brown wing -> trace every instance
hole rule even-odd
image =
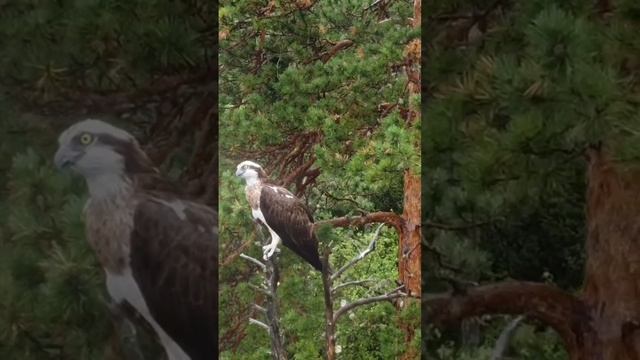
[[[317,271],[322,271],[322,265],[319,257],[317,237],[313,231],[313,219],[305,204],[284,188],[271,186],[264,186],[261,191],[260,202],[260,209],[268,225],[279,235],[282,240],[283,244],[305,260],[314,267]]]
[[[215,211],[203,205],[185,201],[180,202],[185,207],[173,208],[166,203],[146,196],[137,206],[134,217],[134,227],[131,240],[131,266],[133,275],[141,290],[151,314],[170,337],[176,341],[193,360],[209,360],[217,357],[217,297],[218,281],[217,258],[218,253],[217,222],[217,215]]]

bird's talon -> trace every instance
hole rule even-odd
[[[278,245],[265,245],[267,246],[263,246],[263,259],[266,260],[267,260],[272,257],[275,252],[279,250],[277,246]]]

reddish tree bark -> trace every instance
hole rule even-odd
[[[406,170],[404,176],[404,201],[402,229],[400,233],[399,254],[399,270],[400,282],[405,285],[408,296],[420,297],[421,291],[421,253],[420,249],[421,241],[421,180],[419,175],[413,174],[410,170]]]
[[[404,184],[403,221],[404,228],[400,234],[399,253],[399,272],[400,282],[405,285],[408,296],[420,297],[421,292],[421,253],[420,248],[422,236],[421,231],[421,179],[419,174],[414,174],[411,169],[406,169],[404,173]],[[420,94],[420,83],[421,39],[414,39],[406,46],[406,61],[405,70],[409,78],[408,87],[410,96]],[[421,0],[414,0],[414,17],[412,27],[421,27]],[[413,119],[418,121],[421,117],[419,108],[410,110],[415,113],[415,117],[409,117],[409,127]]]
[[[357,227],[372,223],[384,223],[393,227],[400,233],[402,230],[404,225],[403,223],[404,219],[399,215],[393,212],[373,212],[362,216],[350,217],[342,217],[316,222],[314,225],[316,228],[323,225],[330,225],[334,227]]]
[[[421,297],[421,243],[422,239],[421,226],[421,179],[420,174],[416,174],[410,169],[405,169],[404,176],[403,228],[400,233],[398,270],[400,283],[404,284],[408,296]],[[421,40],[418,38],[411,41],[405,48],[405,71],[407,75],[408,82],[407,86],[410,98],[421,93]],[[421,26],[421,0],[414,0],[414,16],[411,26],[416,28]],[[420,121],[421,117],[420,108],[409,109],[409,111],[405,118],[408,126],[412,126],[416,121]],[[405,344],[410,344],[415,336],[415,328],[410,324],[399,323],[405,334]],[[402,356],[402,360],[416,359],[420,356],[411,348],[407,346],[406,351]],[[400,309],[409,305],[411,300],[396,303]]]
[[[602,359],[600,340],[596,331],[591,325],[589,308],[578,298],[555,287],[547,284],[524,282],[507,282],[468,289],[464,294],[432,296],[423,299],[423,305],[424,316],[429,323],[439,326],[444,326],[457,323],[464,318],[486,314],[525,314],[530,317],[536,318],[552,327],[561,337],[572,360]]]
[[[583,297],[584,301],[592,310],[593,322],[603,342],[603,351],[605,359],[640,359],[640,347],[640,303],[640,173],[639,169],[623,170],[614,164],[605,153],[597,150],[589,150],[590,161],[588,171],[587,210],[588,235],[586,244],[587,258]]]

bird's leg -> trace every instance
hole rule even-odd
[[[261,239],[264,239],[265,236],[264,235],[262,223],[261,224],[260,220],[254,220],[254,226],[256,230],[256,231],[260,236]]]
[[[278,235],[274,232],[270,230],[271,236],[271,243],[267,245],[263,246],[263,258],[264,260],[268,260],[274,253],[274,252],[279,251],[278,246],[280,242],[280,239]]]

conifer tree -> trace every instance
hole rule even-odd
[[[512,347],[521,358],[632,359],[637,356],[636,318],[640,315],[637,300],[632,294],[639,285],[635,267],[637,230],[635,226],[639,128],[636,76],[638,4],[632,1],[568,1],[538,0],[523,2],[497,1],[430,1],[427,6],[429,47],[426,62],[428,102],[423,152],[429,171],[425,185],[429,213],[427,243],[424,248],[427,264],[426,317],[442,331],[430,327],[425,337],[428,353],[436,358],[489,358],[494,341],[506,324],[498,314],[526,315],[523,335],[535,327],[538,341],[526,341],[516,336]],[[484,326],[482,348],[471,353],[451,343],[465,337],[462,324],[469,319],[483,322],[495,320]]]
[[[224,358],[266,358],[269,343],[261,329],[249,327],[247,319],[253,315],[254,292],[245,286],[257,271],[236,258],[243,252],[259,252],[241,183],[232,177],[236,164],[244,160],[257,161],[270,173],[270,179],[288,188],[308,202],[318,222],[327,221],[338,228],[321,237],[324,246],[332,247],[334,261],[341,263],[354,257],[367,244],[365,234],[371,232],[368,223],[387,222],[393,226],[381,234],[380,248],[349,275],[355,279],[382,278],[387,286],[399,279],[398,233],[408,224],[402,216],[404,204],[404,171],[419,174],[419,122],[414,111],[420,97],[408,95],[404,48],[420,33],[411,27],[413,8],[410,2],[380,2],[371,6],[358,1],[325,2],[305,1],[268,2],[236,1],[222,3],[220,14],[221,199],[220,203],[222,284],[220,341]],[[288,353],[298,358],[318,358],[323,356],[323,303],[321,279],[283,249],[280,261],[282,271],[279,298]],[[340,325],[336,349],[344,359],[400,357],[405,351],[418,348],[418,342],[406,343],[402,332],[404,328],[418,329],[419,311],[416,303],[399,312],[390,304],[377,305],[355,312]],[[355,288],[345,296],[352,299],[376,293],[376,287]],[[419,219],[414,219],[412,231],[419,231]]]

